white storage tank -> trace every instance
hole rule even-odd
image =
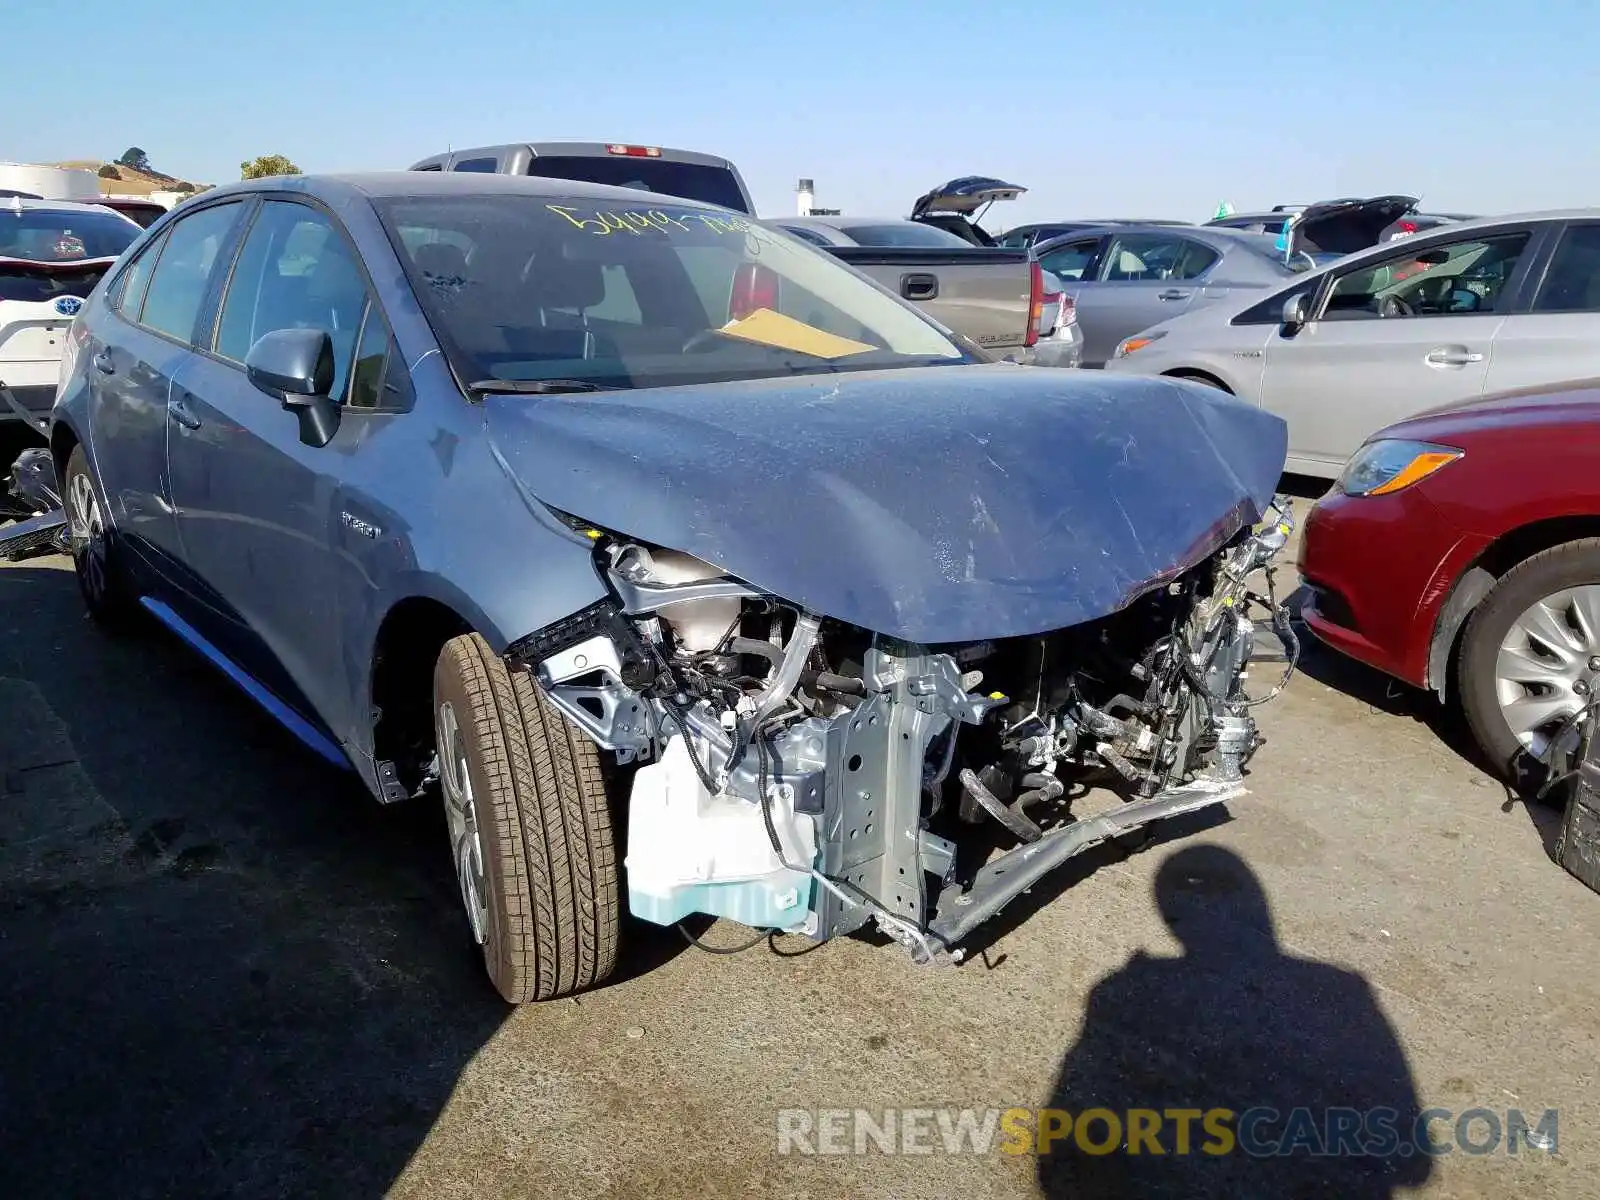
[[[44,199],[97,203],[102,193],[99,179],[94,171],[83,168],[67,168],[44,165],[9,162],[0,162],[0,191],[21,192]]]

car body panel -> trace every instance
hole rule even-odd
[[[1351,497],[1331,492],[1312,507],[1303,529],[1299,567],[1307,593],[1300,616],[1320,640],[1376,669],[1418,687],[1426,686],[1429,642],[1415,631],[1431,629],[1454,581],[1487,544],[1487,539],[1469,535],[1444,517],[1420,490],[1413,487],[1391,497]],[[1374,545],[1394,546],[1403,544],[1406,552],[1374,556]],[[1382,571],[1372,569],[1381,560]]]
[[[1600,478],[1593,469],[1593,447],[1600,434],[1600,379],[1507,393],[1440,407],[1384,428],[1372,436],[1429,442],[1463,449],[1463,457],[1408,488],[1384,496],[1351,497],[1334,490],[1315,504],[1306,521],[1299,568],[1314,590],[1305,621],[1323,641],[1405,682],[1444,691],[1446,658],[1439,653],[1441,634],[1448,642],[1470,613],[1470,605],[1451,602],[1481,568],[1487,552],[1509,535],[1551,522],[1600,521]],[[1469,598],[1474,604],[1487,589],[1479,584]],[[1392,552],[1374,556],[1373,545],[1391,546]]]
[[[844,621],[920,644],[1004,637],[1061,628],[1113,612],[1157,582],[1194,563],[1265,510],[1282,467],[1282,423],[1218,393],[1175,382],[1156,390],[1094,375],[986,364],[753,382],[734,387],[650,389],[634,393],[487,399],[490,437],[540,500],[605,528],[692,554],[755,585]],[[742,497],[736,521],[718,498],[731,493]],[[943,483],[927,486],[934,469]]]
[[[1316,464],[1319,474],[1335,474],[1371,430],[1381,427],[1407,406],[1430,407],[1482,392],[1487,378],[1490,347],[1506,318],[1496,313],[1406,320],[1320,321],[1307,326],[1293,337],[1273,336],[1266,345],[1260,397],[1261,406],[1286,418],[1293,430],[1293,457],[1301,464]],[[1446,346],[1460,346],[1463,358],[1477,358],[1459,365],[1433,366],[1427,359],[1431,352]]]

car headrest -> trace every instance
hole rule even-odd
[[[585,309],[599,304],[605,299],[605,284],[601,263],[597,260],[573,257],[558,252],[539,255],[528,264],[526,277],[533,302],[542,309]]]

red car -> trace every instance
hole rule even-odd
[[[1319,640],[1379,670],[1461,706],[1477,742],[1494,765],[1511,777],[1521,750],[1540,756],[1554,733],[1600,684],[1600,379],[1486,397],[1420,414],[1376,432],[1352,457],[1334,488],[1314,505],[1306,521],[1299,567],[1307,588],[1303,619]]]

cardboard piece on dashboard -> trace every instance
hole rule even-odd
[[[840,358],[873,350],[874,346],[830,333],[769,309],[762,308],[741,319],[728,322],[720,330],[723,334],[743,340],[789,350],[825,359]]]

